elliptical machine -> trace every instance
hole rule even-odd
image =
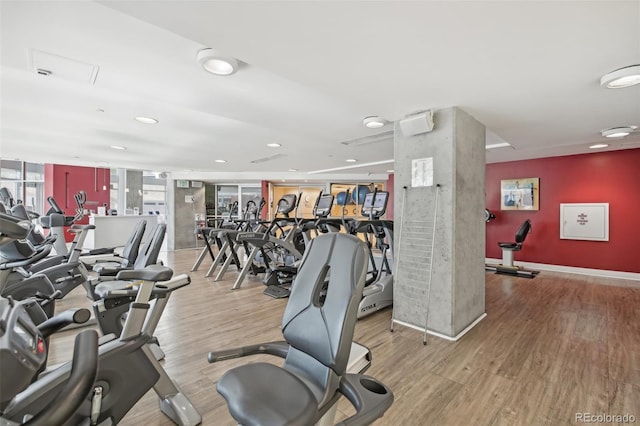
[[[357,319],[362,318],[376,312],[393,304],[393,277],[391,267],[387,255],[389,248],[393,259],[393,222],[388,220],[380,220],[386,211],[389,193],[385,191],[376,191],[366,194],[362,208],[362,215],[368,216],[369,220],[356,222],[353,227],[356,232],[364,226],[367,233],[375,235],[376,246],[381,252],[380,268],[376,265],[372,250],[373,243],[367,237],[367,245],[370,257],[372,277],[363,290],[363,297],[358,307]]]

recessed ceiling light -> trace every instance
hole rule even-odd
[[[602,136],[609,138],[619,138],[627,136],[635,130],[635,126],[621,126],[623,127],[618,127],[607,129],[602,131]]]
[[[297,169],[292,168],[287,171],[291,172],[296,172],[299,170]]]
[[[269,143],[268,142],[267,147],[275,148],[283,146],[282,145],[278,143]]]
[[[226,163],[227,161],[222,159],[218,159],[214,161],[217,163]]]
[[[138,116],[139,117],[135,117],[135,120],[141,123],[146,124],[157,124],[158,122],[158,120],[150,117]]]
[[[111,145],[110,148],[117,150],[126,150],[127,148],[128,147],[116,145]]]
[[[394,173],[394,169],[390,169],[385,172],[389,173]]]
[[[357,159],[346,159],[345,161],[350,163],[354,163],[357,162]]]
[[[633,65],[627,67],[621,68],[613,71],[603,76],[600,82],[601,86],[609,88],[620,88],[629,87],[640,83],[640,65]]]
[[[221,55],[214,50],[209,48],[198,51],[197,60],[205,70],[213,74],[225,76],[230,75],[236,72],[238,68],[238,61],[231,57]]]
[[[602,143],[600,144],[595,144],[588,147],[591,149],[596,149],[605,148],[609,146],[610,145]]]
[[[375,129],[380,128],[386,125],[386,121],[380,117],[378,116],[370,116],[363,119],[363,125],[368,128]]]

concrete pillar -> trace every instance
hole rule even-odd
[[[143,172],[139,170],[133,170],[127,169],[126,172],[126,194],[125,192],[126,203],[121,210],[123,214],[130,209],[132,213],[136,207],[139,213],[143,213]]]
[[[191,181],[187,181],[189,186],[185,188],[178,186],[178,181],[172,181],[172,197],[173,205],[171,220],[173,225],[172,237],[169,241],[169,249],[176,249],[193,248],[197,246],[195,233],[196,222],[195,217],[198,213],[203,219],[205,215],[205,184],[198,187],[193,187]]]
[[[423,330],[427,321],[426,313],[428,307],[428,331],[450,339],[457,339],[472,325],[485,316],[485,273],[484,268],[485,230],[484,215],[485,193],[485,129],[483,125],[461,109],[455,107],[434,112],[434,131],[411,136],[402,134],[399,123],[395,125],[394,149],[395,157],[395,253],[399,258],[398,271],[394,271],[394,321]],[[412,237],[407,223],[425,223],[432,220],[434,215],[436,184],[440,184],[438,203],[430,297],[427,292],[429,273],[429,260],[431,232],[422,236],[429,239],[428,246]],[[433,187],[412,187],[412,160],[433,158]],[[403,196],[404,186],[408,188]]]

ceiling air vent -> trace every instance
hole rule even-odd
[[[85,84],[95,84],[97,76],[99,70],[99,66],[91,64],[34,49],[30,49],[30,61],[31,69],[35,71],[38,75],[57,77]]]
[[[255,164],[257,164],[266,162],[285,157],[288,155],[284,154],[274,154],[274,155],[250,161],[250,163]]]

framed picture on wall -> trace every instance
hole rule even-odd
[[[501,180],[501,210],[539,210],[539,178],[521,178],[517,179],[513,179]]]

